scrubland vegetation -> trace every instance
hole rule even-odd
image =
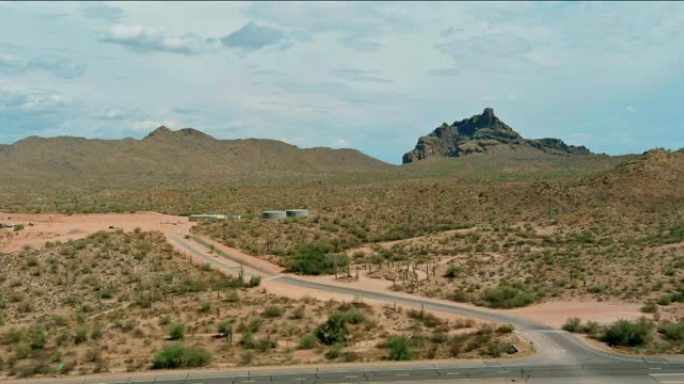
[[[657,315],[654,320],[643,317],[636,321],[620,320],[606,326],[602,326],[592,322],[583,323],[579,318],[569,318],[562,328],[569,332],[585,334],[590,337],[604,342],[610,346],[627,351],[647,353],[684,353],[684,323],[681,319],[674,321],[662,320]]]
[[[43,250],[27,248],[15,254],[0,254],[3,267],[0,278],[0,376],[24,377],[37,375],[132,371],[186,367],[308,363],[324,361],[364,361],[384,359],[496,356],[516,352],[513,347],[518,341],[510,329],[464,321],[442,321],[428,313],[393,307],[374,308],[362,303],[321,302],[314,299],[296,301],[267,293],[256,284],[219,274],[207,265],[193,265],[188,258],[174,251],[160,232],[98,232],[84,239],[62,243],[48,243]]]

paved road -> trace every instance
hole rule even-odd
[[[569,333],[500,312],[461,306],[455,304],[406,295],[371,291],[310,281],[288,275],[279,275],[215,248],[213,254],[244,265],[248,272],[276,279],[282,283],[319,291],[337,293],[379,302],[394,303],[409,307],[423,307],[431,311],[455,314],[514,325],[519,333],[533,342],[537,353],[533,356],[522,359],[476,360],[456,360],[451,362],[419,363],[398,365],[387,363],[337,366],[333,368],[285,367],[275,369],[257,368],[217,372],[199,370],[186,373],[170,372],[159,372],[159,376],[113,377],[107,380],[66,379],[58,381],[64,383],[144,383],[167,384],[288,383],[293,384],[423,382],[447,383],[451,382],[486,383],[520,382],[529,383],[643,383],[684,384],[684,359],[676,357],[629,357],[592,349]],[[217,263],[214,256],[207,254],[211,244],[196,236],[183,237],[168,234],[172,243],[199,258],[213,264]],[[221,263],[221,268],[226,269],[225,263]],[[45,382],[59,382],[54,379]]]

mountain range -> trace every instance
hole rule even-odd
[[[391,169],[391,165],[382,162],[353,149],[307,148],[303,149],[280,141],[263,139],[219,140],[196,129],[187,128],[174,131],[162,125],[141,140],[129,138],[118,140],[89,139],[74,137],[59,137],[51,138],[29,137],[10,145],[0,145],[0,182],[12,182],[31,179],[40,179],[46,181],[77,183],[96,180],[105,182],[123,178],[139,178],[143,181],[159,179],[205,180],[217,177],[244,175],[269,175],[352,173]]]

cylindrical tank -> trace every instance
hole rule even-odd
[[[262,214],[262,219],[268,220],[279,219],[283,219],[287,217],[287,215],[285,211],[279,211],[275,210],[273,211],[263,211]]]
[[[305,209],[287,209],[286,212],[287,217],[294,218],[296,218],[307,217],[309,212]]]

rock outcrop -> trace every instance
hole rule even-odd
[[[496,116],[492,108],[486,108],[483,113],[451,124],[444,123],[427,136],[420,137],[415,148],[403,156],[403,163],[408,163],[432,157],[457,157],[474,153],[484,153],[505,150],[514,150],[522,147],[535,149],[545,152],[558,155],[586,155],[591,153],[586,147],[567,145],[561,139],[547,138],[532,140],[525,139]]]

